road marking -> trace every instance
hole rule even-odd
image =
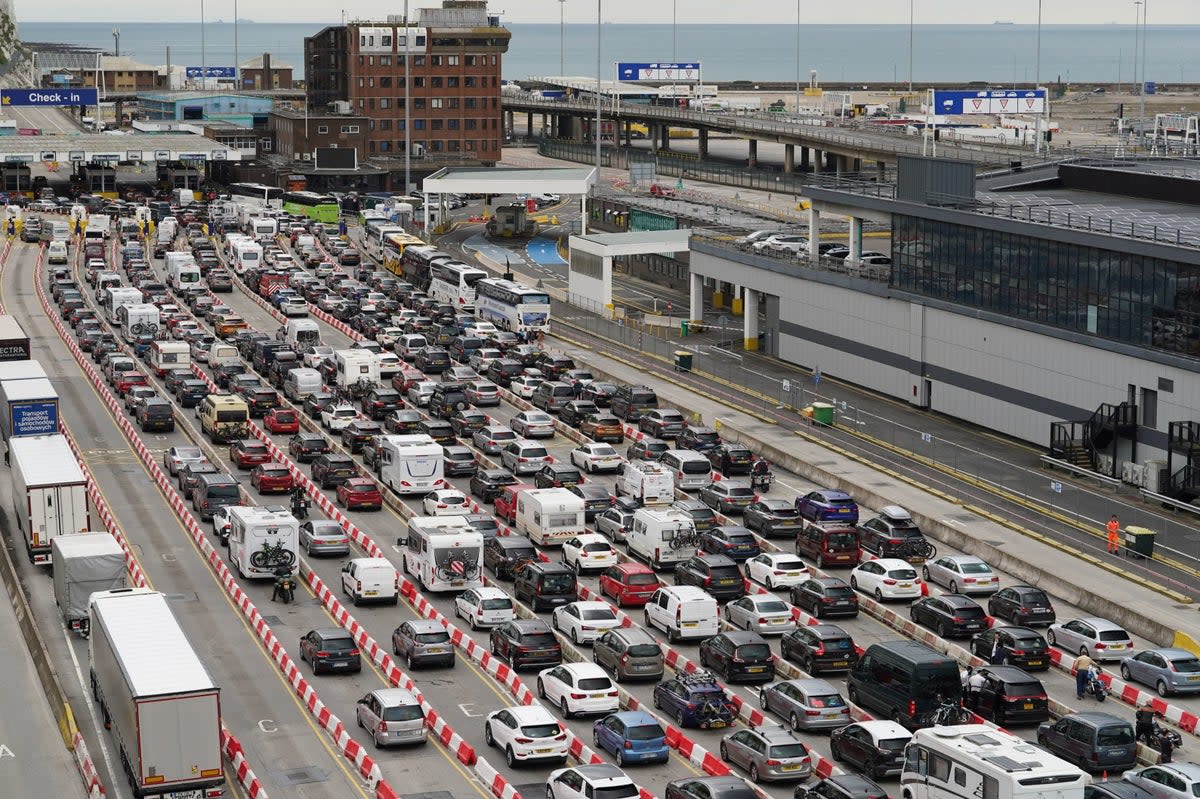
[[[959,527],[960,523],[953,519],[947,518],[939,519],[939,522],[953,527]]]
[[[467,709],[476,707],[476,703],[462,703],[457,706],[463,714],[468,717],[475,718],[482,717],[484,713],[474,713]]]
[[[258,722],[258,728],[265,733],[273,733],[279,730],[278,729],[273,719],[263,719]]]
[[[0,758],[7,757],[11,757],[15,759],[16,756],[8,746],[4,744],[0,744]]]
[[[164,562],[172,563],[177,562],[177,558],[174,553],[169,552],[161,553],[161,557]]]

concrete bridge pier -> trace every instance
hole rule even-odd
[[[698,132],[698,154],[700,159],[703,160],[707,159],[709,152],[709,131],[705,128],[700,128]]]
[[[801,145],[800,152],[801,159],[800,166],[801,171],[807,172],[810,168],[810,148]]]
[[[822,150],[816,148],[812,148],[813,158],[813,171],[816,173],[822,173],[826,171],[825,154]]]
[[[784,173],[789,174],[794,173],[794,165],[795,145],[790,144],[786,144],[784,151],[784,165],[783,169]]]
[[[754,139],[750,139],[749,142],[748,167],[754,167],[757,165],[758,147],[758,141]]]
[[[534,125],[534,114],[530,111],[526,116],[526,135],[530,137],[534,136],[535,132]]]

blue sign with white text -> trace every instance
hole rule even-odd
[[[933,113],[944,115],[959,115],[982,114],[994,115],[1015,114],[1040,114],[1046,111],[1046,89],[1010,89],[1008,90],[969,90],[965,91],[943,90],[934,90]]]
[[[0,89],[0,106],[34,106],[49,107],[98,105],[98,91],[94,88],[34,89]]]
[[[56,401],[51,401],[20,404],[14,404],[10,406],[12,426],[12,436],[19,437],[57,434],[59,431],[57,414],[59,409]]]
[[[186,77],[190,79],[203,77],[214,78],[235,78],[236,74],[236,68],[232,66],[208,66],[206,67],[186,67],[185,70]]]
[[[617,64],[617,79],[621,81],[644,81],[659,80],[700,81],[701,67],[700,61],[694,62],[651,62],[647,63],[627,62],[621,62]]]

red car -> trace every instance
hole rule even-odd
[[[369,478],[358,477],[347,480],[339,484],[336,489],[337,498],[348,510],[356,508],[362,510],[381,510],[383,503],[382,494],[377,484]]]
[[[290,492],[293,488],[295,483],[292,474],[284,464],[272,461],[255,466],[251,471],[251,483],[261,494]]]
[[[118,394],[123,397],[133,386],[149,386],[148,376],[136,371],[127,371],[119,374],[114,382],[114,386]]]
[[[647,566],[640,563],[627,562],[615,565],[605,570],[600,577],[600,588],[602,593],[613,598],[618,607],[627,605],[644,606],[661,584],[656,574]]]
[[[239,468],[246,468],[271,462],[271,457],[266,444],[253,440],[247,439],[233,442],[230,446],[229,457]]]
[[[520,483],[503,487],[500,493],[494,500],[494,508],[496,516],[510,525],[515,523],[517,496],[520,491],[534,488],[534,484]]]
[[[280,434],[291,434],[299,432],[300,424],[299,416],[296,411],[284,408],[275,408],[268,412],[264,419],[264,425],[271,433]]]

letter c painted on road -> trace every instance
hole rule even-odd
[[[273,719],[263,719],[258,722],[259,729],[265,733],[273,733],[278,730]]]

